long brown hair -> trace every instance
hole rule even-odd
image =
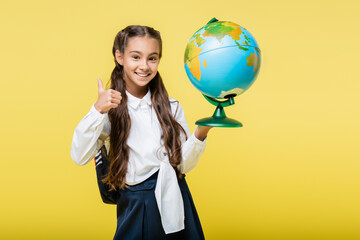
[[[115,60],[115,53],[117,49],[123,55],[128,42],[130,38],[147,36],[158,40],[160,52],[158,57],[161,58],[162,52],[162,42],[160,33],[151,27],[136,25],[132,25],[127,27],[118,33],[115,38],[112,52],[114,56],[115,67],[111,75],[111,89],[121,92],[122,98],[121,102],[117,108],[113,108],[108,112],[109,120],[111,124],[110,139],[110,148],[109,155],[110,163],[109,172],[102,182],[109,184],[112,190],[121,189],[125,188],[127,170],[129,159],[129,147],[126,143],[130,132],[131,122],[127,106],[126,84],[123,78],[123,67]],[[178,176],[182,176],[177,167],[180,163],[182,157],[181,150],[181,131],[186,137],[186,132],[178,122],[174,118],[170,110],[168,94],[158,71],[156,75],[148,84],[151,94],[152,107],[154,108],[162,130],[162,139],[171,164]]]

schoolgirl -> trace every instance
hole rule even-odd
[[[118,192],[120,196],[117,201],[117,226],[114,239],[152,239],[156,240],[167,239],[204,239],[202,228],[189,190],[184,175],[195,167],[205,149],[207,133],[211,128],[198,126],[194,133],[190,134],[183,110],[179,102],[169,96],[157,69],[162,53],[162,41],[159,32],[148,26],[131,25],[125,28],[116,35],[112,51],[115,63],[115,67],[111,75],[111,89],[104,90],[101,79],[98,79],[98,99],[75,129],[71,149],[71,158],[79,165],[84,165],[92,159],[100,148],[105,144],[110,160],[109,173],[103,181],[113,190]]]

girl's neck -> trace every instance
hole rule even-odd
[[[132,88],[128,86],[127,85],[126,89],[130,94],[137,98],[141,99],[147,94],[148,90],[148,86],[146,86],[139,88]]]

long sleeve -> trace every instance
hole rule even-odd
[[[95,109],[93,104],[90,110],[77,126],[74,132],[70,153],[73,160],[76,164],[80,165],[84,165],[92,159],[95,155],[99,148],[103,145],[105,140],[108,139],[109,134],[110,130],[110,126],[107,114],[102,114]]]
[[[183,135],[182,150],[182,160],[179,169],[182,173],[187,173],[193,169],[197,165],[199,160],[201,156],[205,150],[206,144],[206,139],[203,141],[201,141],[195,137],[194,133],[190,135],[190,132],[185,116],[183,109],[180,103],[178,101],[177,104],[172,103],[172,108],[174,112],[175,119],[179,122],[186,132],[188,138],[185,142],[185,138]]]

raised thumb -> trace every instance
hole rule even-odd
[[[103,87],[102,81],[99,77],[97,80],[98,80],[98,90],[99,92],[103,90],[104,90]]]

